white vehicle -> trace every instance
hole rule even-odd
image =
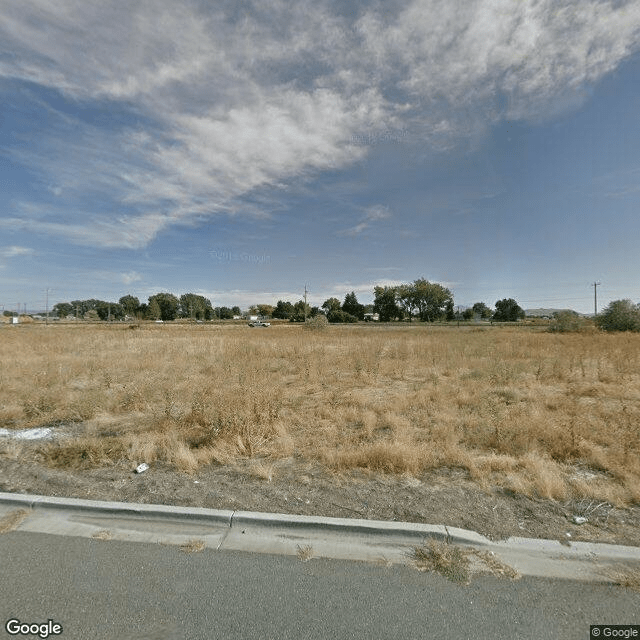
[[[256,321],[249,322],[249,326],[252,327],[269,327],[270,323],[258,320]]]

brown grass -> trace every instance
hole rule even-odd
[[[309,561],[313,557],[314,553],[312,545],[302,545],[304,546],[297,545],[297,552],[296,554],[299,561],[305,562]]]
[[[17,509],[8,513],[0,519],[0,534],[7,533],[16,529],[24,520],[29,515],[29,511],[25,509]]]
[[[518,572],[508,565],[504,563],[491,552],[477,550],[470,547],[461,547],[442,541],[431,539],[421,546],[415,547],[411,556],[415,567],[421,571],[434,571],[454,582],[462,584],[469,584],[473,575],[489,573],[495,577],[504,578],[515,580],[521,577]]]
[[[471,566],[468,550],[443,542],[431,539],[425,545],[415,548],[413,554],[415,565],[421,571],[434,571],[454,582],[469,584],[471,575]]]
[[[524,494],[559,500],[589,499],[619,506],[640,501],[640,334],[552,334],[532,327],[469,328],[392,325],[329,326],[323,331],[306,331],[299,325],[279,325],[259,332],[243,326],[147,324],[132,332],[125,326],[2,326],[1,361],[15,364],[0,371],[0,427],[16,429],[48,425],[74,425],[78,435],[53,443],[27,444],[0,440],[0,456],[34,458],[56,467],[88,468],[123,461],[129,463],[164,461],[188,473],[210,463],[231,464],[243,457],[257,460],[255,474],[268,480],[279,460],[292,457],[319,462],[338,472],[356,468],[412,476],[444,467],[462,468],[481,486],[497,485]]]
[[[101,530],[92,534],[92,538],[100,540],[111,540],[113,536],[113,534],[108,530]]]
[[[202,552],[205,548],[205,541],[198,539],[192,539],[179,546],[181,547],[179,548],[186,553],[197,553]]]
[[[637,565],[633,567],[621,565],[617,565],[610,568],[604,572],[603,576],[609,580],[612,584],[633,590],[640,593],[640,566]]]

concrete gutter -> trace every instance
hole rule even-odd
[[[486,552],[523,575],[601,582],[609,582],[603,573],[609,567],[619,565],[640,567],[640,548],[596,543],[572,542],[567,545],[551,540],[516,538],[495,542],[475,532],[441,525],[279,514],[101,501],[6,493],[0,493],[0,520],[19,509],[25,510],[24,518],[14,530],[86,537],[181,545],[196,538],[212,549],[297,555],[301,558],[321,557],[394,564],[410,564],[413,549],[431,539]]]

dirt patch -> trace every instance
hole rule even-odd
[[[232,466],[206,466],[191,475],[174,471],[167,463],[152,464],[150,469],[140,474],[133,473],[134,466],[124,463],[102,468],[68,471],[7,459],[0,459],[0,491],[103,500],[310,515],[440,524],[474,530],[494,540],[515,536],[555,539],[565,543],[579,540],[640,546],[640,505],[624,509],[600,502],[543,500],[532,498],[494,487],[483,490],[471,481],[465,471],[446,469],[413,477],[357,471],[337,475],[317,466],[292,458],[278,461],[246,460]],[[573,519],[582,516],[588,518],[585,524],[576,524]]]

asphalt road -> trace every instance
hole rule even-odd
[[[527,577],[515,582],[486,577],[475,579],[470,586],[458,586],[437,575],[421,573],[405,566],[389,566],[321,559],[302,562],[294,557],[212,550],[189,554],[174,546],[90,539],[15,531],[0,536],[0,637],[38,637],[8,635],[4,623],[12,617],[27,623],[51,620],[62,625],[62,634],[51,638],[75,639],[202,640],[221,639],[416,639],[427,638],[520,639],[589,639],[589,624],[640,624],[640,594],[616,587]]]

